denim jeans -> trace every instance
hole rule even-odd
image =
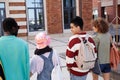
[[[80,76],[76,76],[72,74],[70,74],[70,80],[86,80],[87,76],[88,75]]]

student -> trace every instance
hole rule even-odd
[[[97,19],[92,21],[93,29],[94,32],[96,32],[96,36],[93,38],[95,42],[96,46],[98,50],[98,58],[100,63],[99,67],[100,65],[100,69],[103,76],[104,80],[110,80],[110,73],[111,69],[110,62],[110,48],[111,36],[108,32],[109,28],[108,24],[103,18],[99,18]],[[98,80],[98,75],[95,73],[93,73],[93,80]]]
[[[31,59],[30,65],[31,67],[30,66],[31,77],[36,71],[37,73],[37,80],[51,80],[51,74],[52,70],[54,67],[54,65],[61,64],[57,61],[59,58],[57,54],[54,49],[49,46],[50,42],[50,38],[45,32],[41,32],[39,33],[35,36],[36,48],[35,52],[32,58]]]
[[[78,56],[78,52],[80,49],[79,50],[81,41],[76,35],[83,36],[80,38],[85,39],[85,37],[87,33],[83,31],[83,22],[82,18],[77,16],[77,17],[74,18],[70,23],[71,31],[73,34],[74,35],[70,37],[69,40],[67,47],[66,54],[66,62],[68,70],[70,73],[70,79],[73,80],[86,80],[87,75],[89,71],[88,69],[86,70],[80,70],[77,65],[76,62],[75,58]],[[88,41],[94,45],[95,47],[93,39],[89,37],[88,40]]]
[[[19,27],[16,21],[14,20],[16,19],[10,18],[5,18],[3,22],[2,21],[2,25],[4,32],[4,36],[1,36],[0,39],[0,59],[2,63],[5,75],[5,80],[29,80],[29,57],[28,44],[23,40],[17,37]]]

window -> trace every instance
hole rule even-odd
[[[93,11],[93,19],[99,18],[98,17],[98,10],[96,9],[94,10]]]
[[[75,0],[63,0],[64,14],[64,29],[69,29],[70,28],[69,24],[70,26],[70,22],[76,15],[76,11],[75,4]]]
[[[1,2],[0,5],[0,36],[4,35],[3,34],[3,30],[1,26],[1,24],[5,17],[5,3]]]
[[[28,17],[29,31],[32,32],[33,31],[44,30],[44,18],[43,5],[43,0],[27,0],[27,5],[28,13]]]

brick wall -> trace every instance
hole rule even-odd
[[[62,0],[55,0],[57,1],[51,0],[46,0],[46,6],[47,20],[47,32],[50,34],[58,33],[62,33],[63,31],[63,26],[62,23],[63,25],[63,21],[62,17],[63,19],[62,10]],[[83,14],[79,14],[82,15],[82,17],[84,21],[84,30],[89,31],[87,30],[92,30],[91,24],[92,16],[92,0],[80,0],[79,7],[83,7],[82,8],[82,11],[81,8],[79,8],[79,12]],[[82,3],[82,6],[81,5]]]
[[[62,14],[62,0],[46,0],[45,7],[46,15],[45,19],[46,17],[46,26],[44,26],[48,28],[46,29],[48,33],[48,34],[63,33],[63,20],[64,18]],[[27,34],[27,20],[26,9],[25,0],[15,1],[17,0],[9,0],[9,6],[8,11],[9,9],[9,13],[8,18],[9,16],[14,18],[15,18],[15,19],[21,27],[20,28],[19,32],[19,36],[26,36]],[[92,0],[82,0],[78,2],[82,2],[82,6],[79,10],[80,13],[83,13],[81,14],[84,21],[84,28],[85,26],[84,30],[90,30],[92,29],[91,25],[92,13]]]
[[[115,14],[114,13],[113,6],[109,6],[105,8],[107,9],[106,10],[108,15],[108,20],[107,18],[108,22],[110,22],[114,19],[115,15],[114,17]]]
[[[92,0],[82,0],[82,17],[84,21],[84,30],[87,31],[92,30],[91,22],[92,18]]]
[[[11,17],[15,18],[15,19],[20,27],[19,31],[18,32],[18,36],[27,36],[27,22],[26,9],[26,5],[25,0],[18,1],[14,0],[9,0],[8,5],[10,7],[7,7],[9,11],[9,15],[7,15],[7,17]]]
[[[62,0],[46,0],[46,6],[47,10],[46,8],[47,18],[47,29],[48,31],[47,30],[48,34],[62,33],[63,31],[62,18]]]
[[[116,2],[117,0],[115,0],[113,1],[113,4],[111,0],[109,1],[109,0],[106,0],[106,4],[103,2],[102,3],[104,3],[105,5],[104,5],[106,9],[108,15],[108,20],[109,22],[116,23],[116,20],[114,20],[114,21],[113,20],[116,17]],[[120,13],[120,9],[118,4],[118,16],[120,16],[119,13]],[[110,1],[111,1],[111,5],[110,4],[107,4],[108,2],[110,3]],[[102,6],[102,5],[101,5]],[[112,21],[113,21],[113,22]],[[119,22],[120,22],[120,21]]]
[[[102,2],[98,2],[99,18],[100,17],[102,16],[102,7],[105,7],[105,11],[106,9],[108,16],[108,20],[107,18],[108,22],[117,23],[116,22],[116,20],[115,20],[112,22],[112,21],[116,16],[116,1],[118,0],[111,1],[113,0],[103,0]],[[120,16],[120,8],[118,4],[118,16]],[[119,22],[120,24],[120,19]],[[119,0],[119,1],[120,1],[120,0]]]
[[[98,8],[98,0],[92,0],[93,8]]]

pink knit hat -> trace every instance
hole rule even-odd
[[[50,38],[45,32],[42,32],[38,33],[35,37],[35,38],[37,49],[42,49],[49,45],[50,43]]]

